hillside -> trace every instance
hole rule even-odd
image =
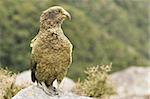
[[[120,70],[132,65],[139,66],[145,66],[149,65],[148,60],[148,13],[148,7],[149,3],[148,0],[86,0],[26,0],[1,0],[0,3],[0,50],[0,63],[3,67],[6,66],[14,71],[21,71],[29,68],[30,60],[30,53],[31,49],[29,45],[32,38],[37,34],[39,27],[39,18],[42,11],[53,5],[58,5],[62,6],[69,11],[72,15],[72,21],[65,21],[63,25],[64,32],[70,39],[74,46],[73,57],[73,63],[68,75],[75,79],[79,77],[83,77],[83,70],[88,66],[99,64],[107,64],[111,62],[113,63],[113,72]]]

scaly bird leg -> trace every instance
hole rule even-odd
[[[60,85],[61,81],[57,80],[57,89],[59,93],[59,94],[63,94],[62,84],[61,83]]]

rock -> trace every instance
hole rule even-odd
[[[114,96],[113,96],[109,99],[150,99],[150,79],[148,79],[150,75],[150,67],[130,67],[130,68],[114,73],[110,76],[111,79],[116,86],[116,90],[118,94]],[[22,76],[20,73],[16,79],[17,84],[24,85],[22,84],[28,83],[29,85],[28,84],[29,87],[22,90],[15,96],[11,99],[59,99],[90,99],[89,97],[79,96],[73,93],[72,92],[73,88],[74,90],[75,83],[70,79],[66,77],[65,77],[60,86],[63,93],[62,95],[58,97],[58,96],[51,97],[44,93],[42,89],[39,88],[32,84],[30,74],[31,72],[29,71],[27,72],[23,72]],[[57,81],[55,81],[54,84],[54,86],[57,86]],[[33,86],[29,86],[30,84]]]
[[[131,67],[127,69],[122,71],[117,72],[111,75],[111,78],[114,83],[116,86],[116,88],[118,95],[112,97],[111,99],[150,99],[150,67]]]
[[[15,82],[15,85],[20,86],[24,88],[30,86],[30,85],[34,85],[34,84],[31,80],[31,71],[29,70],[27,71],[25,71],[17,75]],[[63,81],[61,82],[60,87],[63,92],[70,92],[70,91],[74,90],[74,89],[75,84],[74,81],[67,77],[64,77]],[[58,86],[57,81],[54,81],[53,85],[56,87]]]
[[[75,82],[71,79],[67,77],[64,77],[64,78],[61,83],[60,86],[61,90],[64,92],[69,92],[74,91],[75,86]],[[56,79],[53,84],[53,86],[56,86],[54,87],[58,86]]]
[[[50,96],[45,93],[42,89],[34,85],[32,85],[28,87],[24,89],[23,89],[15,95],[12,99],[92,99],[90,97],[80,96],[77,95],[70,92],[71,93],[67,92],[62,94],[63,95],[57,96]]]
[[[15,85],[20,86],[24,88],[24,87],[28,87],[28,86],[33,84],[33,82],[31,80],[31,71],[29,70],[27,71],[21,72],[21,73],[17,75],[15,81]]]

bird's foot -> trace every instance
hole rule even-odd
[[[62,95],[63,94],[63,90],[62,89],[58,87],[57,92],[58,90],[59,95]]]
[[[42,88],[42,84],[41,83],[37,83],[37,87]]]
[[[47,87],[44,82],[41,82],[40,85],[37,86],[40,86],[44,91],[44,92],[50,96],[60,95],[59,94],[59,93],[57,89],[55,87],[51,86]]]
[[[55,94],[55,95],[59,95],[59,90],[58,90],[54,87],[53,86],[50,88],[48,89],[52,89]]]
[[[43,90],[45,91],[45,93],[51,96],[59,95],[59,94],[55,87],[52,87],[54,86],[47,88],[46,86]]]

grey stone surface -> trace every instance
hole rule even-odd
[[[118,94],[119,95],[114,96],[113,95],[111,99],[150,99],[150,67],[137,67],[133,66],[133,67],[128,68],[124,70],[114,73],[111,76],[111,78],[114,83],[116,87],[115,87]]]
[[[24,71],[20,73],[16,76],[15,83],[16,86],[27,87],[30,85],[34,84],[33,83],[31,80],[31,71],[29,70],[25,71]]]
[[[80,96],[74,94],[70,92],[62,93],[61,95],[57,96],[50,96],[45,93],[42,89],[34,85],[28,87],[24,89],[23,89],[15,95],[12,99],[92,99],[90,97]]]
[[[15,83],[16,86],[19,86],[23,88],[27,87],[31,85],[35,85],[31,80],[31,71],[29,70],[25,71],[24,71],[20,73],[16,76]],[[71,79],[67,77],[64,77],[64,78],[61,83],[60,86],[61,90],[64,92],[69,92],[73,90],[74,90],[75,82]],[[57,81],[54,81],[53,86],[58,87]]]

